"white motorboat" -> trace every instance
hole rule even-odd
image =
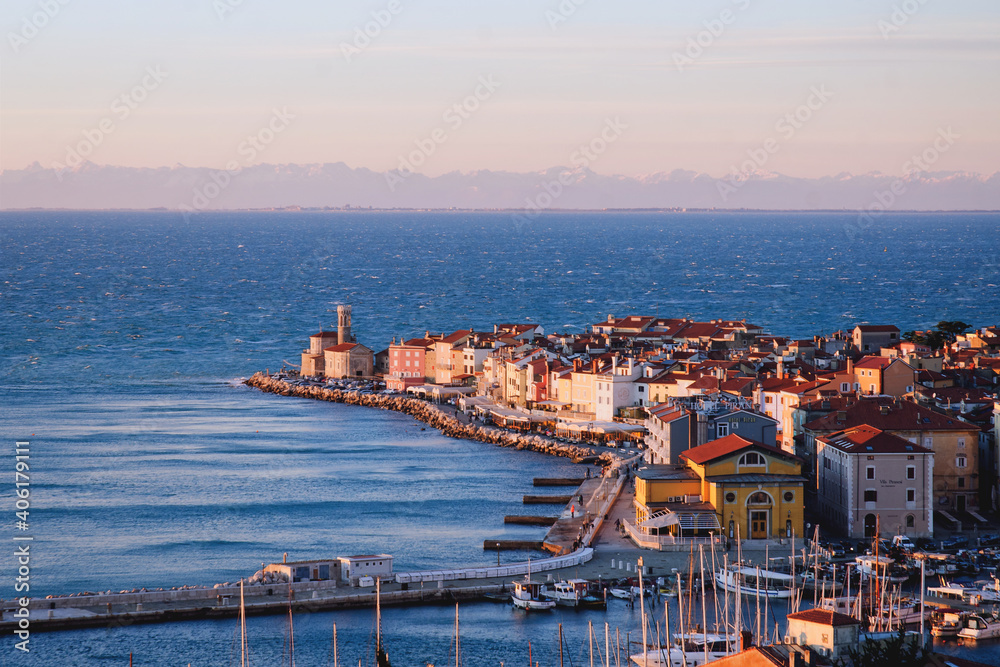
[[[573,579],[566,581],[566,580],[555,583],[550,590],[545,591],[542,595],[547,599],[555,601],[558,605],[575,607],[579,606],[582,599],[588,596],[588,592],[589,582],[584,579]]]
[[[513,581],[514,589],[511,598],[514,606],[528,611],[533,610],[550,610],[556,606],[556,601],[544,598],[543,593],[546,587],[542,583],[525,578],[523,581]]]
[[[965,627],[958,631],[957,636],[964,639],[979,640],[990,639],[1000,637],[1000,619],[995,615],[990,616],[978,614],[975,614],[968,617],[965,622]]]
[[[716,586],[732,592],[740,592],[746,595],[754,596],[758,594],[768,597],[777,598],[790,598],[794,580],[790,574],[775,572],[745,565],[735,564],[717,571],[714,576]]]
[[[633,599],[634,595],[630,589],[616,588],[610,588],[608,591],[611,595],[617,598],[627,600]]]

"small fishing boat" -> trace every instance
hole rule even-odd
[[[717,571],[714,578],[716,586],[732,592],[740,592],[746,595],[754,596],[758,594],[766,597],[777,598],[790,598],[792,590],[794,579],[790,574],[780,573],[740,564],[735,564],[728,567],[724,567]]]
[[[531,580],[526,577],[523,581],[517,581],[513,582],[514,588],[511,598],[515,607],[523,609],[527,611],[534,610],[550,610],[556,606],[556,601],[544,598],[543,593],[546,587],[540,582]]]
[[[967,612],[955,609],[939,609],[932,614],[932,619],[931,634],[935,637],[955,637],[964,626],[964,622]]]
[[[634,595],[629,589],[619,588],[610,588],[608,591],[611,595],[617,598],[627,600],[633,599]]]
[[[489,601],[495,602],[506,603],[511,603],[511,594],[508,592],[489,592],[484,594],[484,598]]]
[[[957,636],[964,639],[969,639],[975,641],[1000,637],[1000,618],[996,615],[989,615],[973,614],[968,617],[965,622],[965,627],[958,631]]]
[[[544,592],[543,597],[555,601],[557,605],[575,607],[579,606],[581,599],[587,595],[589,584],[588,580],[580,579],[573,579],[556,582],[551,589]]]

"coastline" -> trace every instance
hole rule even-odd
[[[609,465],[618,457],[608,452],[598,454],[586,447],[562,443],[550,438],[535,434],[522,434],[495,427],[462,423],[426,400],[394,395],[370,394],[319,387],[303,387],[292,385],[261,372],[257,372],[242,383],[264,392],[400,412],[432,427],[449,437],[483,442],[511,448],[570,458],[575,463],[592,463],[604,466]]]

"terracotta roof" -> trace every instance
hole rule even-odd
[[[866,356],[854,364],[855,368],[877,368],[882,369],[886,367],[895,360],[886,357],[878,356]]]
[[[324,348],[325,351],[340,352],[346,352],[351,350],[360,345],[356,343],[344,343],[335,346]]]
[[[838,431],[865,424],[887,431],[975,430],[974,425],[944,415],[928,407],[916,404],[911,401],[880,397],[863,398],[843,411],[835,412],[807,423],[804,427],[811,431]],[[841,413],[845,417],[841,422],[837,419]],[[885,414],[881,413],[884,406],[886,409]]]
[[[850,616],[831,610],[823,610],[814,608],[786,615],[789,620],[798,620],[832,626],[837,626],[860,625],[860,621]]]
[[[838,449],[852,454],[871,453],[928,453],[932,451],[895,435],[866,424],[841,431],[819,438],[823,441]]]
[[[321,331],[317,333],[310,336],[310,338],[319,337],[326,337],[337,336],[337,331]]]
[[[760,449],[771,454],[794,460],[801,460],[796,457],[784,451],[757,441],[744,438],[736,434],[731,434],[724,437],[687,450],[681,453],[682,457],[695,463],[699,464],[733,454],[747,448]]]

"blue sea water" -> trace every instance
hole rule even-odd
[[[480,547],[484,538],[538,536],[538,529],[503,526],[502,515],[516,513],[534,475],[573,472],[568,461],[445,438],[400,414],[260,394],[239,385],[237,378],[296,360],[310,333],[334,321],[337,304],[351,303],[357,339],[378,351],[394,337],[513,321],[538,322],[548,331],[579,332],[610,314],[745,318],[775,333],[804,337],[872,321],[913,329],[956,318],[977,326],[1000,323],[1000,215],[984,213],[887,214],[856,238],[846,231],[857,215],[826,213],[546,213],[526,227],[505,213],[356,211],[332,213],[218,213],[184,218],[166,212],[10,212],[0,214],[0,353],[4,382],[0,394],[0,423],[4,437],[32,442],[33,594],[228,582],[255,571],[265,561],[376,551],[393,553],[399,570],[490,562]],[[37,650],[25,664],[106,664],[135,651],[143,664],[228,664],[232,624],[209,622],[37,636]],[[467,656],[520,658],[528,640],[553,648],[554,620],[511,619],[510,610],[471,605]],[[452,610],[393,610],[407,664],[444,660]],[[333,620],[345,625],[344,640],[360,647],[370,633],[370,613],[316,614],[301,625],[302,643],[321,665]],[[280,619],[252,619],[259,636],[281,638]],[[624,632],[633,615],[609,611]],[[0,562],[9,581],[14,568],[9,553]],[[567,623],[584,637],[586,619]],[[13,535],[13,501],[4,505]]]

